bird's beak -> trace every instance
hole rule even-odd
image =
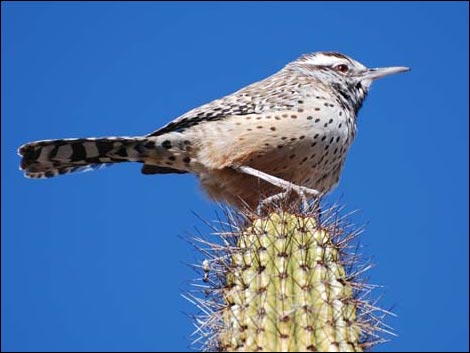
[[[390,75],[408,71],[411,69],[407,67],[386,67],[384,68],[379,68],[367,69],[363,74],[361,78],[361,80],[373,80],[381,78]]]

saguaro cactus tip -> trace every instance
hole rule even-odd
[[[380,333],[390,332],[382,319],[388,312],[377,307],[370,297],[371,286],[365,283],[362,275],[372,266],[361,260],[357,252],[357,236],[360,232],[345,221],[337,206],[321,212],[317,209],[301,212],[282,207],[271,210],[266,216],[258,216],[248,212],[237,213],[226,209],[226,219],[221,230],[213,226],[213,233],[219,241],[200,236],[193,239],[206,258],[199,267],[202,282],[196,283],[197,291],[185,294],[186,298],[197,305],[200,311],[195,317],[197,342],[205,351],[282,351],[286,352],[307,351],[363,351],[384,340]]]

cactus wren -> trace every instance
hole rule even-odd
[[[195,173],[211,198],[237,205],[244,203],[252,207],[259,204],[260,196],[269,197],[279,194],[290,186],[299,192],[314,194],[328,192],[338,181],[347,153],[356,133],[356,116],[374,79],[409,70],[405,67],[394,67],[370,69],[343,54],[332,52],[318,52],[300,57],[270,77],[186,113],[149,135],[133,137],[117,137],[46,140],[28,143],[20,147],[21,167],[27,177],[44,178],[95,168],[105,164],[133,161],[143,163],[142,174],[183,173]]]

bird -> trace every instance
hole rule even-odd
[[[17,151],[22,158],[20,168],[28,178],[48,178],[79,171],[90,170],[115,163],[136,162],[143,164],[141,171],[144,175],[193,173],[198,177],[201,185],[211,199],[239,207],[256,207],[264,200],[277,197],[293,190],[300,195],[318,196],[326,194],[338,184],[347,154],[356,134],[358,113],[374,80],[390,75],[408,71],[409,67],[368,68],[359,62],[339,52],[317,52],[303,55],[291,62],[269,77],[249,85],[233,93],[191,110],[151,133],[143,136],[62,139],[37,141],[24,144]]]

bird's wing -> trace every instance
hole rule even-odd
[[[147,136],[157,136],[171,132],[181,132],[193,126],[200,124],[201,122],[214,121],[223,119],[228,116],[252,114],[257,112],[255,105],[250,101],[250,97],[235,97],[231,96],[215,100],[207,104],[201,106],[186,113],[157,130]]]
[[[221,120],[233,116],[240,116],[264,112],[285,110],[293,107],[295,97],[286,98],[290,93],[286,87],[279,84],[279,73],[252,84],[242,89],[224,97],[203,105],[188,112],[177,118],[166,125],[146,136],[159,136],[171,132],[181,132],[191,127],[199,124],[203,122]]]

